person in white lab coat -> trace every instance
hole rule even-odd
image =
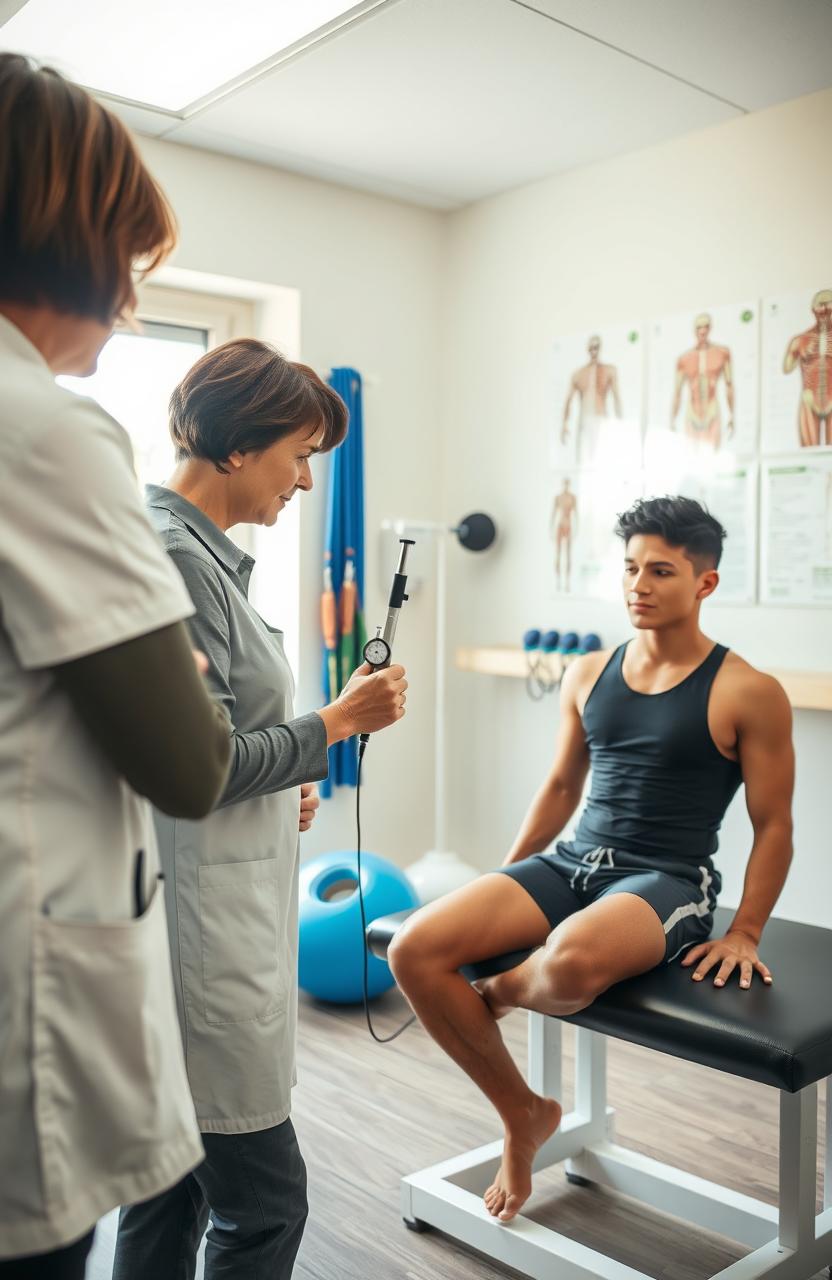
[[[230,723],[199,677],[184,619],[194,611],[186,590],[144,516],[126,433],[97,405],[55,385],[55,374],[90,374],[119,314],[134,305],[133,268],[157,265],[175,243],[174,217],[122,124],[76,85],[16,54],[0,54],[0,640],[0,1278],[82,1278],[96,1219],[119,1204],[156,1194],[180,1180],[203,1156],[177,1026],[157,850],[149,800],[169,814],[198,819],[211,809],[225,782],[230,752]]]

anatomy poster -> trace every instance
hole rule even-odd
[[[762,380],[762,450],[768,453],[790,452],[796,449],[832,446],[832,288],[821,288],[765,300],[763,307]]]
[[[642,493],[640,472],[624,477],[610,470],[562,470],[554,475],[549,522],[553,583],[558,594],[616,600],[620,596],[623,567],[623,545],[614,532],[617,515],[628,508]]]
[[[739,457],[756,453],[759,398],[759,306],[755,301],[691,311],[654,320],[648,327],[647,430],[645,453],[647,465],[662,433],[674,433],[685,442],[690,454],[728,452]]]
[[[808,454],[804,452],[788,458],[766,460],[763,465],[762,488],[762,532],[761,599],[764,604],[832,604],[832,454]]]
[[[643,399],[643,332],[640,324],[601,327],[558,339],[553,346],[548,419],[550,435],[550,458],[554,467],[595,466],[638,470],[640,466]]]
[[[755,463],[734,464],[724,468],[700,468],[682,475],[672,491],[702,503],[720,522],[727,532],[719,568],[720,580],[717,590],[708,601],[708,605],[751,603],[756,600],[757,524],[757,467]]]

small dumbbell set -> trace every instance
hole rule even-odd
[[[579,656],[600,650],[603,646],[600,637],[592,631],[580,637],[578,632],[573,630],[560,631],[556,629],[542,631],[536,627],[524,631],[522,644],[528,666],[526,682],[526,690],[531,700],[538,701],[559,687],[568,664]]]

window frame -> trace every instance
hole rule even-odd
[[[207,335],[207,351],[234,337],[254,335],[256,322],[255,303],[250,299],[220,296],[161,285],[144,283],[136,287],[137,303],[134,315],[140,326],[143,320],[167,324],[176,324],[205,331]]]

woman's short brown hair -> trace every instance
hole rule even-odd
[[[284,436],[308,427],[310,435],[322,427],[321,451],[328,451],[342,442],[348,429],[348,411],[341,397],[308,366],[286,360],[273,346],[258,339],[233,339],[206,353],[194,364],[173,392],[169,403],[169,424],[178,459],[199,458],[213,462],[218,471],[226,472],[223,462],[234,452],[262,451]]]
[[[166,198],[145,167],[126,127],[85,91],[50,68],[39,68],[19,54],[0,54],[0,299],[31,305],[49,305],[62,312],[111,322],[132,300],[134,270],[142,276],[159,265],[176,243],[176,221]]]

